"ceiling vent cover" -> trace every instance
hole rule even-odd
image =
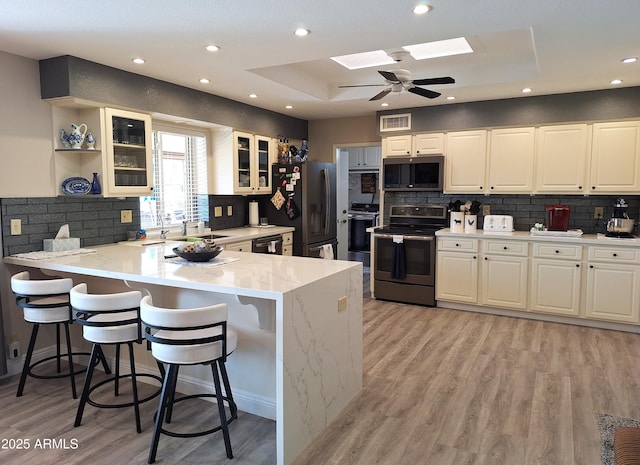
[[[395,115],[380,115],[380,132],[401,131],[406,131],[411,129],[411,114],[399,114]]]

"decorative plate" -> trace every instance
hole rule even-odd
[[[63,180],[61,187],[63,192],[68,195],[85,195],[91,191],[91,183],[87,179],[80,177],[71,177]]]

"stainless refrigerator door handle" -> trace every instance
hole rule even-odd
[[[326,207],[325,226],[325,234],[329,234],[331,211],[330,199],[331,197],[331,189],[328,169],[322,169],[324,175],[325,187],[325,203]]]

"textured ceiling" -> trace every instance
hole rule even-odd
[[[640,86],[640,63],[621,64],[623,57],[640,56],[640,0],[430,0],[433,10],[424,16],[412,15],[413,0],[297,0],[248,1],[244,0],[120,0],[100,1],[0,0],[0,50],[38,60],[67,54],[309,120],[371,114],[381,109],[380,104],[388,101],[390,109],[518,97],[526,98],[520,89],[531,86],[530,96],[611,88],[609,81],[622,78],[622,86]],[[418,61],[408,58],[398,65],[347,71],[328,57],[380,49],[392,52],[406,45],[460,37],[466,37],[475,53]],[[433,101],[407,92],[390,94],[383,100],[371,102],[367,100],[385,87],[338,88],[342,85],[385,83],[376,70],[408,69],[414,79],[452,75],[457,81],[452,85],[424,86],[444,94]],[[295,37],[293,30],[302,25],[312,32],[305,38]],[[212,43],[222,47],[218,53],[205,52],[204,46]],[[140,56],[148,62],[135,66],[130,59]],[[197,81],[204,76],[212,81],[205,86]],[[250,92],[258,95],[258,99],[249,99]],[[453,102],[445,99],[450,95],[457,97]],[[0,77],[11,70],[1,69]]]

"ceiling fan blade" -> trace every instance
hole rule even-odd
[[[380,86],[385,86],[388,84],[370,84],[368,85],[346,85],[338,86],[338,88],[346,88],[361,87]]]
[[[455,79],[451,77],[438,77],[436,78],[430,78],[413,80],[412,83],[416,85],[423,85],[444,84],[451,84],[455,83]]]
[[[383,76],[386,80],[393,82],[400,82],[400,80],[393,72],[385,71],[378,71],[379,74]]]
[[[440,93],[426,89],[425,89],[418,87],[412,87],[406,90],[410,91],[409,92],[428,98],[432,99],[437,97],[441,95]]]
[[[369,101],[373,101],[381,99],[391,92],[392,90],[393,89],[389,88],[382,91],[369,100]]]

